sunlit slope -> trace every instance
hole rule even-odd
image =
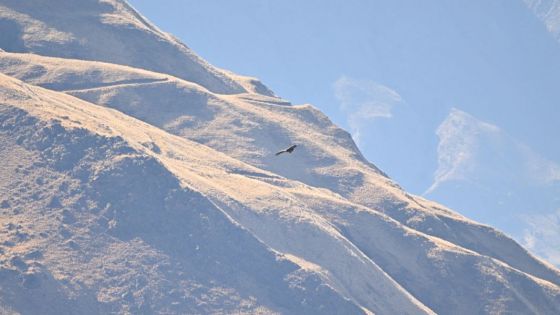
[[[280,99],[252,93],[246,93],[233,96],[217,95],[194,83],[163,74],[109,64],[52,58],[26,54],[5,54],[0,54],[0,71],[34,84],[64,92],[95,103],[111,107],[180,136],[206,145],[237,159],[287,178],[293,179],[315,187],[325,188],[353,202],[382,212],[402,223],[421,232],[441,238],[484,255],[499,259],[518,269],[556,284],[560,283],[559,272],[531,256],[527,251],[505,235],[489,227],[475,223],[439,205],[407,193],[374,166],[363,158],[348,133],[334,125],[328,118],[311,105],[299,105],[289,106]],[[274,152],[293,143],[300,145],[293,155],[274,156]]]
[[[199,192],[186,186],[158,160],[156,152],[162,150],[150,137],[165,137],[164,133],[146,124],[111,111],[65,96],[27,86],[2,76],[0,80],[0,130],[2,165],[0,172],[2,196],[2,242],[0,271],[2,284],[0,301],[4,309],[22,313],[60,314],[125,313],[178,313],[243,312],[318,313],[327,308],[343,313],[362,313],[361,309],[332,289],[322,275],[292,262],[258,240]]]
[[[17,196],[8,198],[7,211],[19,212],[27,230],[34,210],[21,211],[31,198],[38,198],[36,210],[52,220],[44,224],[58,224],[56,236],[48,244],[96,256],[90,243],[98,235],[79,237],[81,231],[101,234],[102,238],[127,242],[138,242],[160,253],[207,248],[220,265],[227,264],[232,277],[248,274],[244,263],[251,265],[255,259],[242,256],[246,245],[238,247],[233,243],[220,244],[220,238],[231,239],[230,235],[196,230],[202,228],[182,213],[191,207],[215,209],[217,216],[228,214],[219,225],[235,229],[237,222],[266,244],[302,266],[315,277],[329,286],[324,294],[339,296],[341,308],[352,307],[342,297],[373,312],[425,313],[430,311],[425,305],[436,311],[452,310],[456,313],[467,313],[477,304],[481,311],[492,308],[507,310],[534,309],[548,312],[558,308],[560,291],[557,286],[514,269],[500,262],[410,229],[378,212],[349,202],[327,190],[310,187],[253,167],[199,144],[169,134],[152,126],[112,110],[90,104],[69,96],[26,85],[3,76],[2,97],[5,139],[12,147],[35,157],[27,166],[28,172],[57,172],[52,179],[66,178],[71,182],[58,194],[52,191],[22,199]],[[33,262],[70,275],[80,271],[59,263],[62,259],[46,260],[44,254],[24,260],[23,274]],[[26,252],[13,259],[14,253],[25,247],[17,243],[7,251],[8,270],[16,269]],[[202,266],[186,254],[175,259],[194,268]],[[189,197],[173,203],[171,194],[187,190]],[[191,245],[176,240],[194,236],[189,234],[198,234]],[[316,307],[325,307],[325,296],[320,296]],[[6,169],[5,174],[18,173],[16,166]],[[459,301],[453,306],[437,296]],[[480,287],[496,292],[495,296],[484,294]],[[22,185],[32,185],[33,181],[27,175]],[[258,268],[274,268],[273,260]],[[188,207],[183,210],[169,209],[169,202],[177,207]],[[277,279],[281,288],[285,278],[292,279],[285,275]],[[208,214],[195,214],[204,221]],[[183,229],[187,221],[195,227]],[[216,238],[205,243],[208,234]],[[255,286],[269,287],[268,281]],[[237,289],[247,296],[259,298]],[[95,152],[107,148],[110,152]],[[264,304],[272,309],[279,306]],[[215,225],[208,223],[211,232]]]

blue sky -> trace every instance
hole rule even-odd
[[[560,134],[560,44],[522,0],[414,1],[329,0],[285,1],[257,0],[167,0],[163,1],[129,0],[131,4],[162,29],[177,36],[211,64],[242,74],[258,77],[279,95],[297,104],[310,103],[318,107],[335,122],[351,132],[365,155],[409,191],[440,201],[477,220],[494,225],[510,234],[545,258],[560,265],[560,253],[547,248],[547,244],[560,245],[560,235],[540,232],[538,221],[558,222],[549,229],[560,227],[559,175],[560,149],[555,138]]]

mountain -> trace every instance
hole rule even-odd
[[[31,87],[2,76],[2,128],[3,160],[7,162],[3,172],[3,190],[22,192],[8,195],[4,202],[3,224],[8,228],[3,236],[2,303],[6,310],[24,313],[103,313],[116,312],[147,313],[156,312],[187,313],[272,311],[317,313],[323,307],[330,307],[341,312],[356,313],[360,309],[334,292],[318,272],[299,266],[269,248],[238,224],[200,192],[183,186],[178,178],[154,155],[169,156],[175,167],[193,167],[174,153],[195,152],[207,160],[217,153],[190,142],[177,139],[153,127],[113,111],[79,101],[74,98]],[[198,165],[201,176],[226,170]],[[214,162],[226,168],[228,162],[223,158]],[[183,146],[182,150],[167,152],[168,148]]]
[[[170,35],[161,32],[122,0],[66,0],[54,6],[46,1],[0,1],[0,73],[0,153],[1,223],[5,227],[0,238],[0,310],[5,313],[77,314],[106,313],[228,313],[343,314],[366,313],[390,314],[555,313],[560,312],[560,271],[539,260],[501,232],[468,219],[440,205],[408,193],[362,156],[349,134],[335,125],[313,105],[293,105],[282,99],[256,79],[237,75],[211,66]],[[295,143],[299,145],[293,153],[274,157],[274,152]]]
[[[213,67],[197,56],[186,46],[172,36],[159,30],[123,1],[67,0],[59,1],[55,4],[49,1],[14,1],[2,1],[0,24],[2,31],[3,50],[15,52],[29,52],[43,55],[92,60],[100,60],[119,64],[134,65],[142,68],[170,74],[198,83],[213,91],[221,93],[237,93],[243,91],[243,87],[233,80],[222,71]]]

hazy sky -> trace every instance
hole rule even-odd
[[[231,0],[129,0],[131,4],[163,30],[174,34],[212,64],[242,74],[258,77],[279,95],[297,104],[310,103],[321,109],[335,122],[351,132],[365,155],[409,191],[438,200],[478,220],[498,226],[529,246],[538,238],[530,227],[543,218],[532,215],[547,215],[560,222],[557,184],[560,180],[560,148],[556,139],[560,132],[560,44],[522,0],[466,0],[462,1],[370,0],[309,0],[305,1]],[[547,236],[560,244],[560,235]],[[560,252],[540,255],[556,255],[560,264]]]

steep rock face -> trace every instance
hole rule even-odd
[[[103,61],[118,64],[128,65],[170,74],[199,84],[214,92],[227,94],[243,92],[244,88],[223,72],[210,65],[195,54],[185,45],[170,35],[163,32],[150,23],[124,1],[110,0],[65,0],[54,2],[46,0],[34,1],[2,0],[0,4],[0,22],[2,49],[11,52],[26,52],[59,57]]]

